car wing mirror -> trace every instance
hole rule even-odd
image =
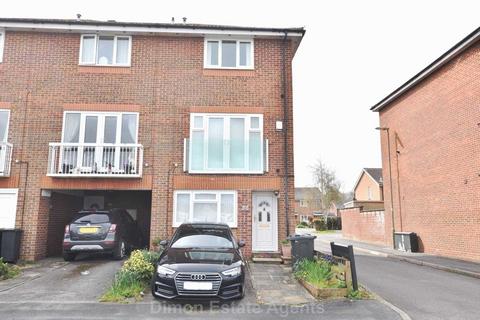
[[[166,247],[168,245],[169,241],[170,240],[161,240],[159,243],[160,246]]]
[[[240,248],[245,246],[246,245],[245,241],[241,240],[239,240],[238,243],[238,245]]]

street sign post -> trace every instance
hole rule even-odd
[[[338,245],[333,242],[330,242],[331,248],[332,256],[346,259],[348,263],[346,266],[348,269],[348,264],[350,267],[351,279],[353,287],[353,288],[356,292],[358,289],[358,285],[356,272],[355,261],[354,257],[353,246],[351,245],[348,246]]]

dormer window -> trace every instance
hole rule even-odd
[[[254,67],[253,40],[234,40],[230,39],[226,40],[212,39],[206,39],[205,44],[204,67],[207,68],[234,69],[253,69]]]
[[[100,35],[93,34],[89,35],[81,35],[80,56],[79,61],[80,65],[118,66],[130,66],[131,56],[131,36]]]

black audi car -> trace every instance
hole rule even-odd
[[[218,298],[225,300],[242,298],[245,293],[245,262],[240,249],[245,244],[241,241],[236,242],[230,228],[225,224],[197,223],[185,223],[178,228],[170,241],[165,240],[161,242],[165,249],[157,262],[155,275],[152,280],[151,288],[154,297],[170,299],[177,298]]]

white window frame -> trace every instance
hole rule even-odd
[[[6,33],[4,29],[0,29],[0,36],[1,34],[0,43],[0,63],[3,63],[4,45],[5,43],[5,35]]]
[[[9,128],[10,123],[11,111],[8,109],[0,109],[1,112],[7,112],[7,122],[5,136],[4,140],[1,140],[0,138],[0,144],[2,143],[6,143],[8,142]]]
[[[130,114],[136,115],[136,129],[135,140],[134,144],[138,144],[139,118],[139,112],[113,112],[81,111],[64,111],[62,129],[62,133],[61,142],[64,143],[70,144],[69,142],[64,142],[65,126],[66,115],[70,113],[76,114],[80,114],[80,121],[79,140],[78,144],[83,144],[84,137],[85,133],[85,120],[87,116],[98,116],[99,121],[97,124],[97,128],[104,128],[104,121],[105,117],[109,116],[113,116],[117,117],[117,124],[116,141],[119,141],[114,144],[122,144],[121,141],[122,116]],[[97,140],[96,144],[104,144],[104,130],[97,130]],[[76,144],[78,143],[71,143]]]
[[[189,168],[188,172],[195,174],[263,174],[265,166],[264,159],[264,139],[263,114],[233,114],[211,113],[190,113],[190,132],[189,153],[188,157],[189,161],[188,168]],[[224,140],[229,140],[230,130],[230,121],[225,121],[225,119],[238,118],[245,118],[245,141],[249,141],[249,132],[260,132],[261,163],[259,170],[252,170],[232,169],[228,168],[219,170],[217,169],[208,169],[208,118],[224,118]],[[204,170],[192,170],[192,163],[193,159],[192,154],[192,139],[194,131],[204,131],[204,152],[203,156],[204,162]],[[201,116],[203,120],[203,128],[194,128],[194,118],[197,116]],[[251,129],[251,117],[259,117],[259,129]],[[249,161],[249,151],[248,144],[246,144],[245,160],[244,164],[248,165]],[[224,163],[230,163],[229,152],[228,151],[224,149]]]
[[[254,40],[251,38],[226,38],[206,37],[204,41],[204,69],[235,69],[250,70],[254,70],[255,65],[254,56]],[[236,67],[225,67],[221,66],[222,60],[222,41],[236,41]],[[240,42],[246,42],[250,43],[251,47],[250,57],[251,65],[249,66],[240,66]],[[218,42],[219,46],[218,53],[218,65],[211,65],[208,60],[208,41],[214,41]]]
[[[79,61],[79,65],[86,66],[97,66],[118,67],[130,67],[131,65],[132,40],[132,36],[128,35],[99,34],[82,34],[80,40]],[[99,40],[100,36],[105,36],[114,37],[114,44],[113,49],[112,64],[103,64],[97,63],[97,55]],[[92,37],[92,35],[95,39],[94,54],[94,62],[92,63],[86,62],[82,62],[83,43],[84,37]],[[118,38],[129,38],[128,55],[128,59],[127,63],[116,63],[117,43]]]
[[[227,194],[229,195],[233,195],[234,202],[233,205],[233,222],[228,223],[229,227],[236,228],[238,224],[237,222],[238,218],[238,198],[237,191],[233,190],[178,190],[174,192],[173,207],[173,216],[172,227],[178,227],[184,222],[177,222],[177,196],[180,194],[189,194],[189,213],[188,218],[186,222],[193,222],[193,213],[194,203],[208,203],[217,202],[217,223],[221,223],[221,195]],[[216,196],[215,200],[196,200],[195,197],[196,194],[215,194]]]

